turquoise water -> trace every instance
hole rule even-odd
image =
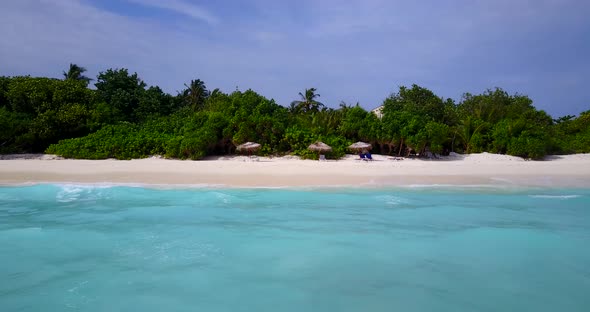
[[[23,187],[0,187],[0,311],[453,311],[590,311],[590,190],[558,189],[503,190],[499,189],[407,188],[371,190],[332,189],[317,190],[243,189],[177,189],[161,190],[141,188],[62,185],[38,185]]]

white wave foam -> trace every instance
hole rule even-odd
[[[400,185],[399,188],[420,189],[511,189],[515,186],[509,185],[485,184],[411,184],[407,185]]]
[[[114,187],[114,185],[108,184],[57,184],[62,189],[57,193],[56,198],[57,202],[65,203],[72,202],[80,200],[96,200],[105,196],[103,190],[108,189]]]
[[[105,189],[122,186],[133,187],[141,187],[141,185],[137,184],[130,184],[132,183],[126,184],[112,183],[104,182],[101,182],[97,183],[54,183],[54,186],[55,185],[62,188],[63,189],[88,189],[86,190],[95,189]]]
[[[234,196],[225,193],[219,192],[213,192],[217,199],[221,200],[224,204],[229,204],[233,201],[234,197]]]
[[[196,189],[219,188],[224,188],[228,186],[222,184],[208,184],[204,183],[200,184],[167,184],[145,183],[136,183],[114,182],[92,182],[88,183],[78,182],[68,182],[62,183],[48,182],[46,183],[44,182],[39,184],[44,184],[55,185],[61,187],[70,187],[93,188],[98,188],[103,189],[107,188],[124,187],[136,188],[159,189],[167,190],[170,189]]]
[[[553,199],[570,199],[582,197],[582,195],[579,195],[573,194],[571,195],[530,195],[528,196],[534,198]]]
[[[404,198],[398,196],[390,195],[384,195],[380,196],[377,196],[377,199],[380,201],[384,202],[389,205],[395,206],[408,203],[408,200]]]
[[[227,186],[223,184],[211,184],[204,183],[200,184],[138,184],[135,186],[143,188],[163,190],[181,190],[202,189],[214,189],[227,188]],[[126,184],[121,186],[127,186]]]
[[[65,203],[70,202],[77,201],[85,190],[81,187],[73,186],[62,186],[62,190],[56,195],[56,200],[59,202]]]
[[[71,287],[73,288],[68,289],[68,292],[76,292],[78,291],[80,287],[82,287],[88,283],[88,281],[84,281],[79,283],[78,282],[77,286]]]

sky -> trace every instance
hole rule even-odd
[[[93,77],[109,68],[125,68],[137,73],[149,85],[156,85],[174,95],[193,79],[202,79],[210,90],[218,88],[225,92],[251,89],[286,106],[307,88],[315,87],[322,103],[336,108],[342,101],[371,109],[381,105],[384,99],[402,86],[417,84],[433,91],[439,96],[459,101],[464,93],[478,94],[495,87],[531,97],[536,107],[556,117],[590,110],[589,80],[590,74],[590,0],[433,0],[411,1],[383,0],[242,0],[0,0],[0,75],[24,75],[57,77],[73,63],[86,67],[88,76]]]

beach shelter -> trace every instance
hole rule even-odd
[[[319,141],[312,144],[307,148],[312,151],[318,152],[319,156],[319,160],[325,160],[325,157],[322,156],[325,156],[321,153],[326,153],[332,151],[332,148],[328,145],[320,141]]]
[[[253,142],[248,142],[241,144],[236,147],[236,150],[240,152],[247,152],[249,157],[251,156],[251,153],[261,148],[261,144]]]
[[[359,152],[365,150],[370,150],[372,147],[372,145],[368,143],[359,141],[359,142],[354,143],[348,147],[351,150]]]

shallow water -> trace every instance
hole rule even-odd
[[[408,188],[361,190],[343,189],[293,190],[245,189],[175,189],[163,190],[119,186],[38,185],[23,187],[0,187],[0,311],[400,311],[590,311],[590,190],[562,189]]]

